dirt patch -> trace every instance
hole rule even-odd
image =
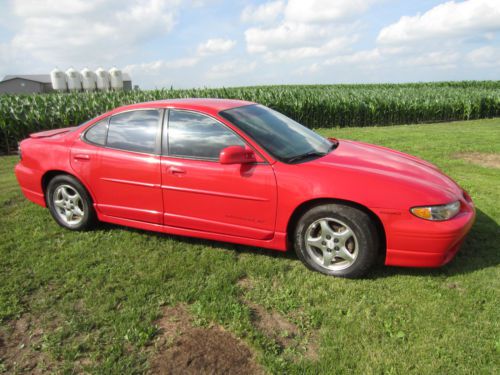
[[[283,352],[289,348],[300,353],[310,360],[316,360],[319,358],[318,353],[319,347],[317,344],[317,336],[314,332],[304,335],[298,327],[276,311],[268,311],[262,306],[249,301],[245,301],[251,312],[252,316],[252,320],[259,331],[275,341]]]
[[[461,153],[455,154],[455,158],[461,159],[467,162],[481,166],[485,167],[494,168],[500,169],[500,154],[496,153],[487,153],[475,152],[465,153]]]
[[[0,330],[0,369],[8,373],[18,373],[43,374],[51,371],[51,364],[47,357],[41,350],[41,344],[43,332],[39,321],[28,314],[25,314],[17,320],[12,321]]]
[[[461,292],[465,291],[465,289],[458,283],[456,282],[446,283],[445,285],[447,289],[455,289]]]
[[[149,373],[154,374],[252,374],[263,374],[262,370],[255,362],[253,354],[247,346],[231,334],[218,326],[207,328],[193,327],[191,317],[183,305],[175,307],[168,307],[164,309],[162,318],[156,322],[160,332],[155,343],[155,353]]]
[[[250,307],[252,314],[252,319],[255,323],[258,329],[278,342],[282,348],[292,347],[296,338],[299,336],[299,330],[297,326],[287,320],[280,314],[274,311],[268,311],[260,305],[246,301],[247,305]]]
[[[13,197],[1,202],[0,204],[2,208],[9,208],[18,206],[20,202],[24,201],[23,197],[21,196],[15,196],[17,197]]]
[[[245,277],[240,278],[237,283],[239,287],[240,287],[245,290],[248,290],[253,289],[253,283],[251,279],[245,276]]]
[[[319,358],[318,353],[319,347],[317,334],[314,332],[303,333],[298,326],[276,311],[268,311],[262,306],[251,301],[243,297],[243,302],[249,307],[251,314],[251,318],[256,328],[265,335],[276,343],[280,348],[282,352],[291,349],[304,355],[307,359],[316,360]],[[245,290],[249,290],[253,289],[253,282],[250,278],[244,277],[238,281],[238,285]]]

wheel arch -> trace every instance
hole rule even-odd
[[[89,195],[92,200],[93,203],[95,203],[95,199],[91,191],[88,187],[83,181],[73,174],[63,170],[53,169],[55,170],[49,170],[44,173],[41,180],[42,190],[45,198],[46,200],[46,190],[48,186],[48,185],[53,178],[60,175],[66,175],[71,177],[77,180],[85,189]]]
[[[374,222],[380,238],[379,240],[380,244],[379,248],[380,250],[380,254],[385,260],[386,248],[386,235],[384,226],[380,218],[371,210],[367,207],[363,205],[353,201],[334,198],[316,198],[303,202],[298,206],[295,209],[290,217],[287,226],[287,245],[290,249],[292,246],[291,240],[294,236],[294,232],[297,224],[300,218],[306,212],[312,208],[320,205],[329,204],[340,204],[352,207],[360,210],[366,213]]]

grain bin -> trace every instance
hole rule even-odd
[[[79,72],[73,68],[71,68],[66,71],[68,88],[69,91],[80,91],[82,88],[82,80],[81,76]]]
[[[52,87],[53,89],[61,92],[66,90],[67,88],[67,79],[66,74],[62,71],[56,68],[50,72]]]
[[[96,79],[97,81],[96,73],[91,70],[87,68],[84,68],[81,72],[83,89],[86,91],[94,91],[96,88]]]
[[[110,73],[102,68],[100,68],[96,70],[97,80],[97,89],[105,91],[109,90],[110,86]]]
[[[111,88],[114,90],[122,90],[123,88],[123,75],[121,71],[115,67],[113,67],[109,72],[111,79]]]

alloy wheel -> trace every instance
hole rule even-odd
[[[320,266],[329,270],[336,271],[345,269],[351,266],[355,261],[359,252],[358,242],[356,236],[351,228],[345,223],[337,219],[331,218],[321,218],[310,224],[305,233],[305,243],[307,251],[312,260]]]
[[[85,215],[83,201],[80,195],[76,189],[69,185],[65,184],[57,187],[54,192],[53,197],[53,204],[58,217],[65,223],[70,226],[75,226],[81,223]]]

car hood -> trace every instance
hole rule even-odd
[[[455,195],[460,193],[461,189],[455,182],[443,173],[434,165],[418,158],[401,152],[380,146],[373,145],[361,142],[346,140],[340,140],[338,146],[334,151],[323,157],[314,161],[324,166],[334,166],[343,168],[360,170],[369,173],[381,175],[394,178],[399,181],[406,180],[421,187],[426,186],[435,190],[445,190]]]

